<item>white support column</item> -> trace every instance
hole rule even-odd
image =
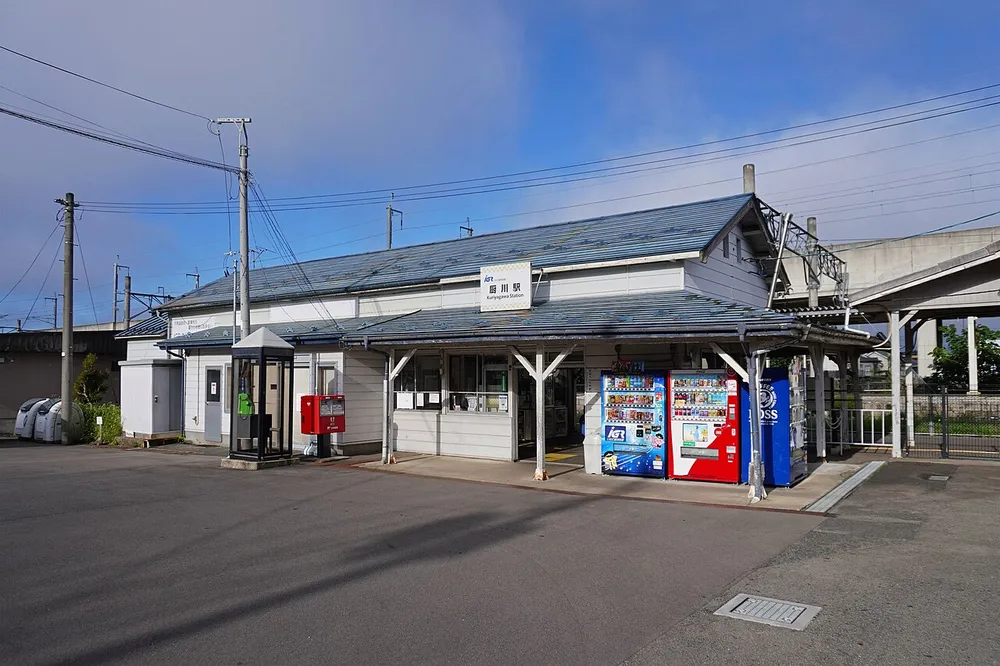
[[[386,355],[383,377],[382,434],[382,464],[389,464],[390,460],[390,422],[392,418],[391,409],[392,402],[390,377],[392,362],[392,352]]]
[[[848,439],[848,421],[849,417],[848,404],[848,356],[846,352],[840,352],[838,355],[838,363],[840,370],[840,377],[839,394],[840,406],[839,411],[840,421],[838,451],[838,455],[843,456],[844,446]]]
[[[906,423],[906,442],[908,451],[912,449],[915,443],[914,424],[915,419],[914,412],[914,385],[915,365],[917,356],[916,349],[916,337],[917,329],[911,323],[907,323],[905,330],[905,362],[904,375],[905,379]]]
[[[979,395],[978,378],[978,352],[976,346],[976,337],[975,330],[977,317],[970,315],[967,319],[968,368],[969,395]]]
[[[813,370],[814,392],[815,434],[816,455],[819,460],[824,461],[827,455],[826,446],[826,415],[825,392],[825,354],[822,346],[814,346],[811,351]]]
[[[900,353],[900,316],[898,311],[891,311],[889,325],[890,345],[890,371],[892,394],[892,457],[897,458],[902,458],[901,408]]]
[[[535,437],[536,445],[536,467],[534,479],[540,481],[547,480],[548,476],[545,467],[545,393],[544,389],[545,357],[544,347],[538,345],[536,349],[535,370],[535,391],[536,431]]]
[[[752,350],[748,360],[748,384],[750,421],[751,459],[748,464],[748,477],[749,487],[748,498],[752,504],[768,497],[764,488],[764,472],[762,462],[762,441],[760,401],[760,382],[762,374],[760,354],[757,350]]]

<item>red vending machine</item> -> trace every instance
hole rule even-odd
[[[670,455],[668,472],[669,478],[737,483],[740,479],[739,382],[733,370],[719,371],[673,371],[669,376],[669,409]]]

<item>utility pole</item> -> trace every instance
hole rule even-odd
[[[460,226],[460,237],[472,237],[474,229],[471,226],[470,218],[467,216],[464,226]]]
[[[250,269],[249,246],[248,211],[248,143],[246,125],[252,122],[250,117],[244,118],[220,118],[214,121],[218,124],[235,124],[239,126],[240,134],[240,166],[239,170],[240,218],[240,227],[239,231],[240,239],[239,294],[241,321],[241,335],[244,339],[250,332],[250,286],[249,275]]]
[[[73,444],[75,434],[72,430],[73,405],[72,400],[73,366],[73,318],[74,226],[75,202],[73,193],[67,193],[64,199],[55,201],[64,206],[64,268],[63,311],[61,389],[61,398],[62,444]]]
[[[392,249],[392,234],[393,218],[394,214],[398,214],[402,227],[402,220],[403,212],[393,208],[392,203],[395,194],[390,194],[390,203],[386,206],[387,214],[387,249]]]
[[[114,265],[114,301],[113,322],[113,326],[117,328],[119,309],[119,305],[121,292],[119,288],[121,270],[125,268],[126,274],[130,270],[128,266],[120,264],[120,256],[116,256],[116,261]]]
[[[53,323],[52,328],[57,330],[58,326],[58,294],[55,292],[53,297],[46,297],[44,301],[51,301],[53,304]]]
[[[194,278],[195,286],[195,290],[200,289],[200,274],[196,265],[194,273],[189,273],[185,275]]]
[[[124,281],[124,299],[123,314],[124,328],[127,329],[131,326],[131,300],[132,296],[131,283],[131,275],[126,274]]]

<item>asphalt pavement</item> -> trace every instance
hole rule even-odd
[[[821,521],[814,516],[566,495],[306,464],[254,473],[219,469],[217,458],[154,451],[0,445],[0,591],[0,664],[617,664],[699,608],[722,587],[773,557]]]
[[[956,463],[895,462],[885,466],[834,510],[835,514],[769,562],[734,583],[627,661],[628,666],[675,664],[702,666],[725,664],[772,666],[777,664],[909,666],[915,664],[990,666],[1000,664],[1000,630],[995,601],[1000,594],[1000,466],[993,463]],[[712,612],[740,592],[823,607],[821,611],[803,632],[715,616]]]
[[[996,613],[1000,519],[1000,467],[902,463],[888,464],[826,519],[810,515],[571,495],[373,472],[338,466],[302,465],[256,473],[222,470],[211,456],[137,450],[0,445],[0,664],[768,664],[998,664]],[[823,606],[804,632],[717,617],[711,612],[739,591]],[[928,481],[929,473],[950,475],[949,481]]]

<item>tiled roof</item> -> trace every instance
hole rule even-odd
[[[118,339],[150,337],[166,337],[168,330],[168,318],[164,315],[155,315],[147,319],[139,322],[114,336]]]
[[[734,196],[681,205],[482,235],[462,239],[396,248],[389,250],[329,258],[289,265],[262,268],[251,271],[251,298],[255,303],[304,297],[308,294],[333,294],[437,282],[442,279],[475,275],[482,266],[530,260],[534,269],[655,256],[672,255],[702,251],[731,221],[749,211],[754,195],[743,194]],[[165,311],[222,305],[232,301],[232,281],[224,277],[161,307]]]
[[[478,308],[440,309],[339,321],[340,329],[328,322],[301,322],[267,326],[284,339],[293,343],[341,343],[346,345],[373,344],[408,344],[481,340],[506,341],[552,337],[575,339],[610,337],[694,338],[735,337],[740,334],[790,336],[807,326],[793,316],[758,307],[737,304],[684,291],[553,301],[538,304],[529,311],[513,312],[480,312]],[[221,327],[169,339],[162,346],[177,348],[192,348],[231,345],[231,328]],[[812,335],[846,338],[863,337],[812,325]]]

